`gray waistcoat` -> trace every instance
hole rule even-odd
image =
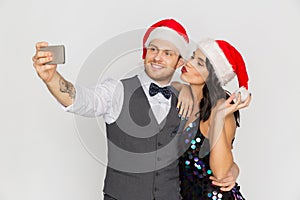
[[[108,142],[108,164],[104,188],[105,193],[119,200],[168,200],[166,199],[175,200],[180,199],[180,191],[179,181],[177,141],[178,139],[177,129],[180,122],[176,109],[176,97],[173,93],[171,101],[171,108],[167,116],[161,124],[158,124],[151,109],[150,105],[137,77],[135,77],[123,80],[122,81],[124,88],[124,101],[121,113],[118,119],[114,123],[106,125]]]

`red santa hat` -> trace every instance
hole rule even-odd
[[[230,81],[236,76],[237,76],[240,88],[237,92],[241,92],[242,100],[246,99],[248,95],[248,76],[245,63],[241,55],[236,48],[227,42],[223,40],[206,39],[200,42],[199,42],[198,46],[200,49],[210,61],[222,86],[226,85]]]
[[[181,24],[173,19],[164,19],[152,25],[146,32],[143,38],[143,53],[142,57],[144,60],[147,52],[147,48],[152,40],[157,39],[165,40],[170,42],[175,45],[182,57],[186,58],[187,54],[187,46],[188,48],[189,39],[185,29]]]

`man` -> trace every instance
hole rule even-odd
[[[109,79],[98,85],[92,90],[67,82],[56,70],[57,65],[50,65],[46,63],[52,60],[51,53],[39,51],[41,47],[49,45],[45,42],[37,43],[36,47],[37,51],[33,59],[35,68],[39,76],[45,83],[52,94],[65,108],[69,112],[85,116],[103,116],[106,123],[108,143],[108,164],[104,187],[104,199],[132,200],[139,199],[170,199],[174,200],[181,199],[179,181],[178,163],[177,159],[180,154],[177,149],[178,136],[177,132],[180,121],[176,107],[177,101],[176,96],[169,88],[170,82],[176,68],[183,65],[189,39],[183,26],[171,18],[154,23],[147,31],[143,39],[143,55],[145,71],[137,76],[119,81]]]

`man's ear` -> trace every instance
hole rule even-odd
[[[177,64],[176,69],[183,66],[185,63],[185,61],[181,56],[178,60]]]

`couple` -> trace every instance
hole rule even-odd
[[[136,76],[119,81],[111,79],[106,80],[92,89],[73,84],[65,80],[56,70],[57,66],[47,64],[52,58],[51,52],[42,52],[39,48],[49,45],[45,42],[36,43],[36,52],[33,58],[34,66],[39,76],[44,82],[54,97],[65,107],[66,111],[89,117],[101,116],[105,119],[108,142],[108,163],[104,187],[104,199],[132,200],[139,199],[175,199],[242,199],[235,181],[238,175],[238,167],[233,161],[231,150],[231,144],[233,140],[237,123],[237,111],[250,103],[250,96],[245,100],[241,93],[231,96],[226,100],[225,93],[221,86],[230,80],[238,70],[230,68],[234,65],[227,60],[223,74],[218,73],[216,67],[229,57],[231,52],[224,49],[233,48],[226,42],[222,45],[215,46],[218,41],[208,41],[207,45],[200,45],[183,67],[181,78],[190,84],[190,88],[184,85],[174,82],[173,86],[180,91],[179,97],[187,95],[189,100],[192,92],[194,101],[192,111],[183,132],[178,133],[178,128],[183,120],[178,117],[178,108],[181,114],[186,113],[180,106],[185,104],[185,97],[178,101],[174,90],[170,89],[170,82],[176,68],[184,65],[188,47],[189,39],[183,26],[174,20],[167,19],[158,22],[150,27],[145,34],[143,41],[143,55],[145,71]],[[245,87],[247,82],[245,74],[240,76]],[[225,124],[214,123],[225,119]],[[226,57],[220,55],[223,49]],[[211,49],[210,45],[221,49]],[[231,105],[234,98],[238,99]],[[208,51],[204,52],[206,46]],[[213,53],[211,58],[209,53]]]

